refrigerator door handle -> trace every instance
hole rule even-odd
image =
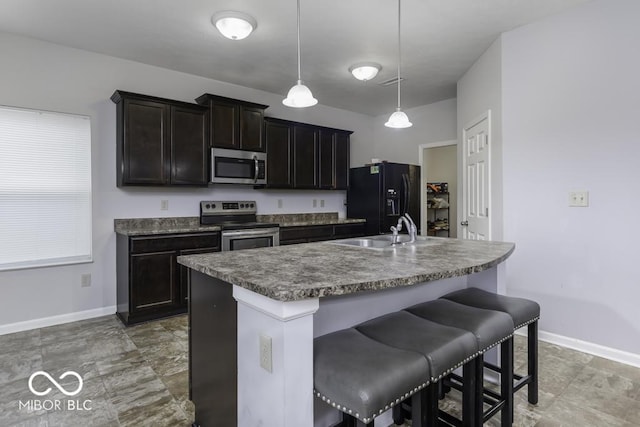
[[[409,190],[410,183],[407,174],[402,174],[403,192],[400,215],[404,215],[408,212],[409,202],[409,197],[410,191]]]

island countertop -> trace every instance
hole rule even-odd
[[[178,257],[179,263],[202,273],[279,301],[292,301],[392,288],[470,274],[492,268],[507,259],[515,249],[515,243],[463,240],[447,238],[430,238],[434,244],[400,247],[383,251],[364,248],[339,245],[329,242],[311,243],[236,251],[183,256]]]

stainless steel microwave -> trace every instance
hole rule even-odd
[[[211,148],[211,183],[240,184],[261,185],[266,184],[266,153],[262,152],[254,152],[229,149]]]

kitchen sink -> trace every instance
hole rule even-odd
[[[414,242],[409,242],[409,235],[402,235],[398,236],[398,243],[392,246],[393,235],[378,235],[380,236],[375,236],[337,240],[327,242],[327,243],[341,245],[359,247],[371,249],[386,250],[398,249],[416,246],[432,245],[440,243],[440,239],[418,236]]]

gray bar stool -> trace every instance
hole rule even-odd
[[[459,367],[463,366],[463,399],[462,424],[466,426],[482,425],[482,420],[476,418],[475,404],[477,387],[476,383],[477,375],[475,371],[476,366],[475,359],[478,354],[477,340],[473,334],[464,330],[439,324],[422,318],[405,311],[401,311],[382,316],[363,323],[355,327],[358,331],[371,338],[384,344],[400,349],[421,353],[429,363],[430,372],[429,381],[431,385],[428,391],[427,404],[429,408],[426,412],[431,416],[427,421],[427,425],[432,426],[437,425],[438,403],[437,383],[447,375]],[[398,413],[394,411],[394,423],[399,424],[402,420],[395,419]],[[415,414],[412,418],[412,425],[416,425]],[[415,412],[412,401],[412,414]]]
[[[412,398],[413,416],[416,420],[424,420],[423,424],[417,421],[413,426],[424,427],[435,425],[427,422],[427,395],[424,389],[430,387],[430,369],[427,361],[422,354],[391,347],[367,337],[355,329],[351,328],[327,334],[314,339],[314,394],[326,403],[343,412],[343,420],[339,425],[345,427],[374,427],[374,418],[410,397]],[[437,391],[435,397],[437,403]]]
[[[449,293],[442,298],[473,307],[505,312],[512,317],[514,325],[514,331],[527,325],[528,331],[527,346],[528,374],[523,376],[514,373],[514,393],[528,384],[528,401],[532,404],[538,404],[538,322],[540,315],[540,308],[539,304],[528,299],[504,296],[485,291],[477,288],[472,287]],[[499,371],[499,367],[485,362],[485,367],[495,371]]]
[[[475,308],[444,299],[440,299],[423,303],[407,308],[406,311],[425,319],[444,325],[462,329],[471,332],[476,338],[480,354],[476,359],[476,372],[479,376],[476,380],[476,393],[478,397],[475,402],[476,418],[486,422],[497,413],[501,411],[501,423],[502,427],[511,426],[513,417],[513,343],[512,339],[514,328],[513,321],[509,315],[502,312]],[[483,387],[483,353],[500,344],[501,359],[500,384],[500,395]],[[484,412],[483,402],[487,403],[491,406]],[[465,381],[457,376],[452,377],[456,380]]]

